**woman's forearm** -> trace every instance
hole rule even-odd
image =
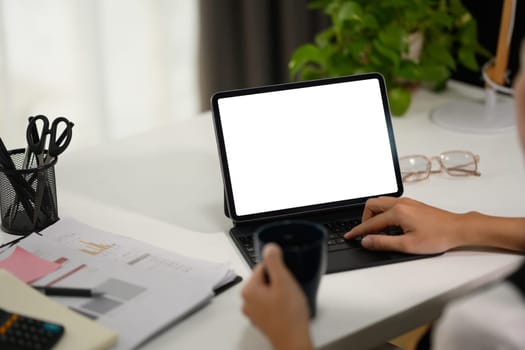
[[[465,214],[461,214],[462,217],[457,234],[456,246],[483,246],[499,248],[522,252],[525,252],[525,218],[515,218],[491,216],[486,215],[476,212],[470,212]]]

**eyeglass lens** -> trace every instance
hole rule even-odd
[[[407,157],[403,157],[399,159],[400,168],[402,177],[404,181],[419,181],[424,179],[428,177],[430,173],[431,164],[427,158],[423,156],[409,156]]]
[[[473,154],[467,152],[452,151],[448,152],[445,152],[440,155],[440,159],[448,174],[455,176],[465,176],[469,175],[476,170],[476,160]]]

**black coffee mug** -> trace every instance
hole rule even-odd
[[[327,233],[325,228],[320,225],[311,222],[294,220],[285,220],[264,225],[257,229],[254,234],[254,243],[258,261],[262,261],[262,251],[264,246],[268,243],[277,243],[281,248],[285,264],[299,283],[307,298],[311,318],[315,317],[316,313],[316,301],[317,293],[322,275],[326,272],[327,256]]]

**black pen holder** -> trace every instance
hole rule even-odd
[[[37,232],[58,221],[58,211],[56,190],[55,171],[56,157],[46,161],[44,154],[40,162],[42,165],[38,166],[38,162],[35,156],[26,155],[25,149],[17,149],[8,151],[16,169],[7,169],[0,167],[0,205],[1,227],[4,232],[17,235],[26,235],[32,232]]]

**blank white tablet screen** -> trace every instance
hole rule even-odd
[[[218,101],[228,166],[236,212],[240,216],[397,192],[398,190],[379,83],[376,78],[363,80],[222,98]]]

